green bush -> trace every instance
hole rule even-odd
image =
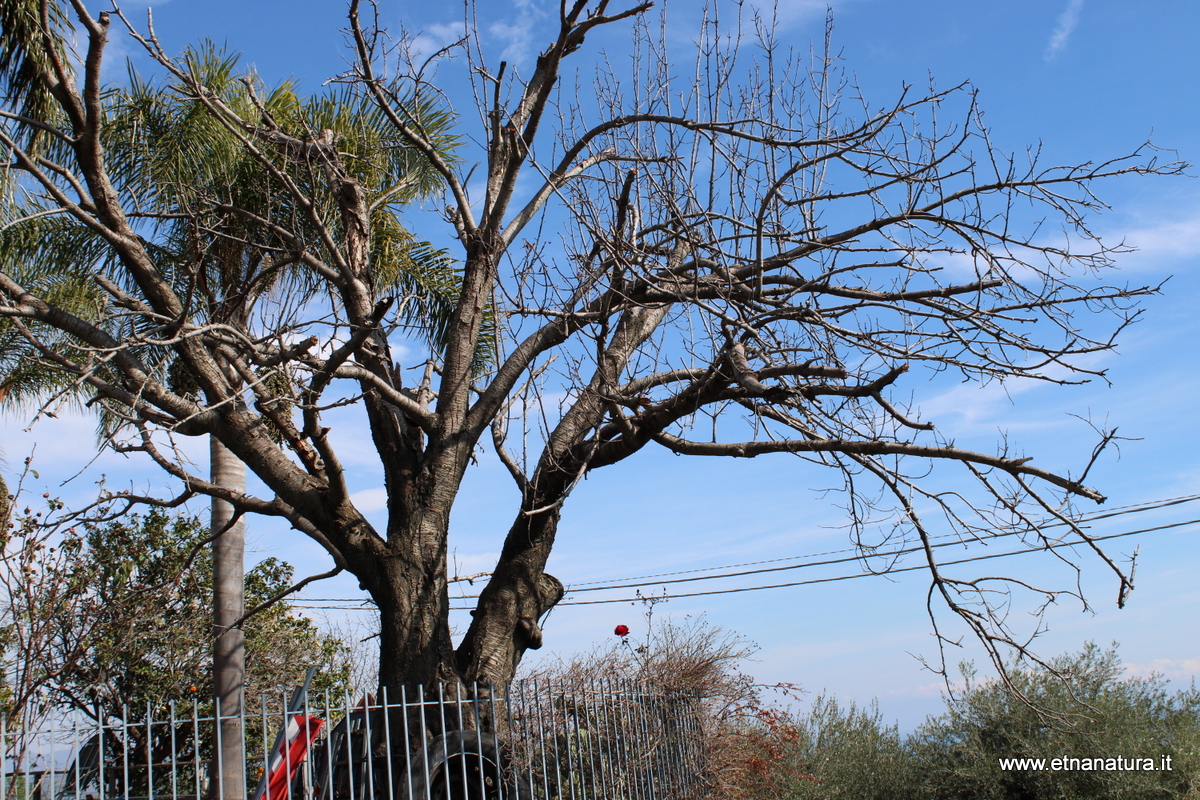
[[[1058,658],[1046,669],[1013,669],[1010,674],[1016,692],[998,681],[975,683],[970,668],[964,668],[965,687],[942,715],[928,720],[906,743],[915,779],[913,797],[943,798],[1091,800],[1194,797],[1200,769],[1200,694],[1194,689],[1170,693],[1162,678],[1125,677],[1115,647],[1103,651],[1091,643],[1077,655]],[[1048,768],[1054,759],[1080,759],[1079,766],[1122,766],[1093,760],[1119,758],[1161,768],[1169,757],[1171,770],[1087,769],[1002,769],[1001,759],[1019,758],[1044,759]]]
[[[889,800],[903,797],[911,782],[903,740],[896,726],[885,726],[876,705],[862,710],[853,704],[843,708],[835,699],[822,695],[813,702],[810,712],[796,721],[797,741],[774,777],[779,791],[777,797],[831,800]]]
[[[1048,669],[1010,669],[1011,688],[998,680],[977,682],[969,665],[963,667],[963,690],[947,700],[946,713],[930,718],[913,734],[903,738],[896,727],[883,724],[878,708],[845,707],[826,695],[816,698],[807,714],[774,719],[763,713],[743,730],[744,764],[741,791],[729,795],[776,800],[1160,800],[1200,797],[1200,693],[1194,688],[1172,693],[1161,677],[1144,678],[1125,676],[1115,649],[1102,650],[1090,644],[1080,653],[1054,660]],[[1047,769],[1002,769],[1001,759],[1045,759]],[[1143,767],[1149,758],[1157,770],[1105,769],[1116,757]],[[1049,769],[1055,759],[1080,759],[1080,769]],[[1171,769],[1161,769],[1168,757]]]

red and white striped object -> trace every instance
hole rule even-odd
[[[288,800],[288,787],[324,723],[320,718],[301,715],[292,715],[288,722],[284,739],[272,755],[268,765],[268,778],[255,800]]]

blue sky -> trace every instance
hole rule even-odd
[[[847,0],[833,3],[836,48],[873,108],[890,103],[904,83],[945,87],[972,80],[998,147],[1012,151],[1040,145],[1045,164],[1080,162],[1128,153],[1148,139],[1188,160],[1200,160],[1200,62],[1193,53],[1200,3],[1046,0],[993,3]],[[1131,439],[1093,471],[1090,482],[1120,507],[1200,493],[1197,350],[1200,332],[1194,301],[1200,288],[1200,185],[1193,179],[1121,179],[1099,189],[1113,211],[1093,220],[1096,230],[1140,249],[1120,262],[1129,283],[1167,283],[1162,295],[1147,300],[1144,320],[1126,333],[1118,353],[1102,356],[1113,386],[974,386],[911,381],[907,388],[940,431],[974,450],[993,451],[1004,432],[1046,467],[1079,465],[1091,448],[1090,430],[1071,414],[1106,420]],[[739,462],[691,461],[648,450],[633,462],[590,475],[567,504],[550,570],[568,584],[801,556],[846,548],[835,500],[815,492],[834,479],[787,457]],[[938,655],[924,611],[925,579],[914,574],[673,600],[657,607],[657,615],[701,616],[758,644],[760,654],[746,668],[763,682],[788,681],[862,702],[878,697],[884,717],[909,728],[940,706],[941,682],[913,657]],[[1200,675],[1200,552],[1195,527],[1181,527],[1113,541],[1117,556],[1140,548],[1135,590],[1125,610],[1116,609],[1117,583],[1093,561],[1081,580],[1094,612],[1065,602],[1051,610],[1039,650],[1048,655],[1079,648],[1085,640],[1118,641],[1131,672],[1156,670],[1181,683]],[[158,35],[169,52],[205,36],[243,52],[269,83],[293,76],[309,91],[346,67],[341,2],[171,0],[153,7]],[[463,572],[487,570],[515,510],[516,494],[498,462],[484,456],[466,483],[453,522],[453,545]],[[484,48],[526,70],[547,38],[558,2],[481,2],[478,17]],[[37,440],[42,479],[55,482],[74,472],[92,421],[62,417],[24,432],[20,420],[4,420],[4,454],[13,467]],[[645,635],[640,607],[621,604],[559,607],[550,616],[543,659],[612,640],[612,626],[622,623]],[[395,30],[402,25],[429,49],[462,31],[462,9],[455,3],[384,3],[381,14]],[[364,506],[381,508],[381,481],[370,447],[355,443],[363,421],[348,412],[334,426],[342,436],[343,456]],[[296,535],[255,522],[251,545],[259,556],[282,555],[307,573],[327,569],[320,549]],[[804,1],[778,3],[782,41],[804,51],[822,36],[826,4]],[[671,585],[675,593],[786,582],[860,571],[852,564]],[[1096,533],[1113,533],[1200,518],[1200,502],[1096,521]],[[671,38],[682,48],[694,36],[699,3],[673,1],[666,16]],[[590,59],[602,48],[616,61],[629,38],[615,27],[594,38],[575,62],[585,79]],[[1071,581],[1042,555],[1008,558],[1006,566],[1034,580]],[[115,481],[156,482],[154,472],[106,455],[93,468]],[[359,597],[353,580],[314,586],[308,598]],[[469,127],[478,123],[465,98],[454,93],[454,63],[440,74]],[[112,50],[146,64],[129,39],[117,38]],[[411,213],[416,230],[434,234],[433,213]],[[950,659],[984,659],[979,646],[966,642]],[[131,19],[142,21],[145,6],[127,5]]]

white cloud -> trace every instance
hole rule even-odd
[[[1050,39],[1045,56],[1046,60],[1052,60],[1066,45],[1078,22],[1085,0],[1069,0],[1068,6],[1059,17],[1057,26]]]
[[[1139,226],[1116,232],[1115,236],[1109,237],[1113,242],[1123,239],[1126,245],[1136,249],[1136,253],[1118,257],[1118,264],[1122,269],[1133,268],[1160,268],[1167,265],[1175,265],[1182,261],[1200,258],[1200,205],[1194,205],[1183,213],[1164,218],[1159,217]]]
[[[521,61],[529,54],[532,40],[532,28],[527,20],[519,19],[514,23],[495,22],[490,25],[488,30],[493,36],[507,43],[502,53],[504,59],[510,61]]]
[[[387,492],[385,488],[379,487],[351,493],[350,499],[353,505],[362,513],[369,513],[386,509],[387,505]]]
[[[488,26],[488,33],[505,43],[505,47],[501,55],[505,60],[518,64],[530,60],[535,54],[534,38],[536,23],[546,14],[529,0],[513,0],[517,12],[515,19],[495,21]]]
[[[465,23],[460,21],[446,24],[432,24],[428,26],[420,33],[412,37],[407,43],[409,58],[417,65],[443,48],[463,38],[466,32]]]
[[[1133,252],[1114,254],[1115,265],[1124,272],[1142,272],[1172,270],[1200,259],[1200,197],[1191,192],[1175,192],[1149,201],[1121,204],[1113,214],[1093,217],[1089,222],[1107,247],[1125,246]],[[986,274],[987,265],[969,253],[955,252],[936,252],[924,257],[923,267],[940,270],[945,282],[974,280]],[[1060,235],[1040,235],[1032,241],[1032,246],[1064,248],[1082,254],[1095,250],[1095,243],[1074,234],[1069,241]],[[1037,270],[1010,261],[1005,266],[1011,278],[1034,287],[1041,279]],[[1018,255],[1037,265],[1037,253],[1017,251]],[[1164,161],[1173,160],[1168,153]],[[1117,220],[1118,213],[1125,218]]]
[[[389,343],[390,354],[393,361],[402,364],[406,364],[414,353],[413,349],[405,344],[397,343]]]
[[[1138,677],[1149,677],[1152,673],[1171,680],[1181,680],[1193,679],[1200,675],[1200,659],[1156,659],[1147,664],[1133,665],[1126,665],[1126,673],[1131,676]]]
[[[1013,412],[1015,397],[1045,385],[1038,381],[1014,379],[1002,382],[997,380],[984,384],[974,382],[959,384],[939,394],[922,400],[915,405],[920,409],[920,420],[934,423],[941,434],[952,438],[971,434],[994,433],[1000,426],[1009,431],[1031,426],[1028,420],[1015,420]],[[1034,427],[1051,427],[1059,421],[1044,420],[1033,424]]]

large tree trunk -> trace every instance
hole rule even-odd
[[[563,598],[564,588],[561,582],[543,571],[557,530],[559,512],[556,507],[539,513],[520,514],[510,530],[496,569],[482,593],[469,628],[457,652],[457,667],[466,680],[487,683],[499,683],[512,678],[526,650],[541,648],[543,639],[539,619]]]
[[[428,741],[446,731],[462,729],[465,721],[454,718],[455,702],[440,707],[436,702],[440,696],[453,700],[461,696],[462,682],[454,667],[454,648],[450,633],[446,559],[446,533],[444,527],[432,530],[416,530],[394,538],[392,553],[386,557],[366,557],[351,567],[375,602],[380,614],[379,658],[379,700],[388,702],[391,731],[409,730],[409,749],[417,745],[420,730],[424,732]],[[391,755],[396,770],[407,771],[406,748],[393,745]],[[384,726],[378,725],[373,746],[377,756],[385,754]],[[400,708],[402,697],[410,705]],[[411,705],[422,699],[432,703]]]
[[[245,654],[243,630],[234,626],[244,613],[244,557],[245,535],[244,520],[240,520],[213,541],[213,598],[214,620],[213,671],[214,697],[220,710],[219,772],[214,771],[211,795],[222,800],[243,800],[245,793],[243,734],[241,721],[245,675]],[[211,479],[214,484],[245,492],[245,464],[214,437],[210,437]],[[233,508],[229,503],[213,498],[211,506],[211,524],[213,534],[228,525],[233,516]]]
[[[400,686],[413,687],[419,685],[434,688],[440,683],[444,685],[459,680],[454,668],[454,650],[450,634],[444,558],[438,563],[419,565],[398,558],[382,561],[377,571],[381,584],[371,592],[380,609],[380,651],[379,674],[380,685],[388,687],[389,694],[398,692]]]
[[[559,580],[544,572],[557,532],[562,503],[582,474],[599,463],[594,457],[598,443],[597,427],[604,419],[606,407],[601,399],[624,371],[630,355],[652,335],[671,308],[664,303],[658,307],[633,309],[623,314],[608,343],[586,390],[555,427],[533,476],[525,490],[520,512],[510,529],[496,567],[481,595],[472,622],[457,652],[458,669],[467,679],[493,683],[511,679],[526,650],[541,648],[543,636],[538,620],[563,598],[564,588]]]
[[[447,561],[449,510],[453,500],[453,487],[442,487],[436,492],[422,491],[421,479],[388,471],[392,504],[386,547],[378,554],[360,553],[347,564],[377,604],[380,614],[379,683],[390,692],[399,692],[400,687],[433,686],[457,681],[450,633]]]

